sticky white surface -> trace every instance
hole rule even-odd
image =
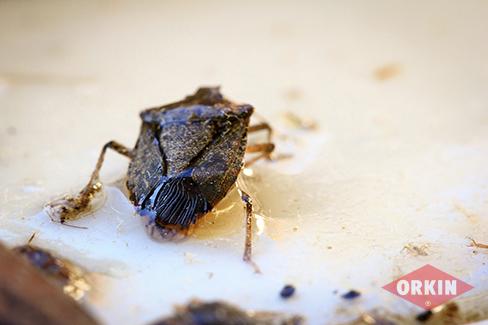
[[[144,324],[170,312],[174,304],[187,302],[191,298],[228,300],[245,308],[274,310],[304,314],[312,324],[345,322],[374,307],[384,307],[399,313],[416,313],[420,310],[382,290],[383,284],[428,262],[476,286],[467,296],[477,296],[487,290],[487,252],[472,253],[467,236],[488,243],[488,44],[486,40],[488,4],[482,1],[458,2],[437,1],[313,2],[261,1],[128,2],[36,2],[2,1],[0,11],[0,238],[12,245],[25,242],[34,230],[38,232],[36,243],[69,258],[98,274],[97,294],[86,302],[98,318],[108,324]],[[75,223],[88,227],[87,231],[54,225],[40,210],[45,202],[61,194],[78,190],[86,183],[102,145],[113,138],[130,146],[135,143],[140,123],[138,112],[144,108],[178,100],[202,85],[220,85],[229,98],[253,104],[259,113],[276,127],[277,154],[294,153],[291,159],[256,164],[253,177],[246,180],[265,220],[265,231],[255,239],[254,257],[264,274],[256,275],[241,259],[244,238],[243,213],[235,190],[220,204],[217,218],[210,216],[196,235],[183,243],[161,244],[149,239],[139,218],[115,184],[125,176],[127,159],[109,153],[103,171],[107,200],[101,210]],[[318,123],[316,131],[296,131],[281,119],[285,110]],[[297,286],[297,296],[286,302],[279,299],[278,292],[287,282]],[[409,244],[427,247],[428,256],[414,256],[402,248]],[[358,301],[344,302],[339,296],[351,288],[363,292]],[[380,81],[375,71],[386,66],[394,67],[391,77]]]

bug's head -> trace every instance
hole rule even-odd
[[[236,105],[235,112],[236,110],[237,114],[244,118],[248,118],[252,115],[254,111],[254,107],[252,105],[246,104],[239,104],[241,105]]]
[[[194,100],[197,100],[202,103],[208,102],[211,105],[216,103],[221,102],[225,99],[224,98],[220,91],[220,86],[215,86],[217,87],[202,87],[198,88],[196,92],[192,95],[188,97],[190,97]]]
[[[212,106],[219,107],[219,104],[229,108],[235,113],[236,113],[243,118],[247,118],[251,116],[254,110],[252,106],[248,104],[238,104],[231,101],[225,98],[220,91],[220,85],[215,87],[202,87],[198,88],[196,92],[192,95],[187,97],[187,99],[202,105],[207,105]]]

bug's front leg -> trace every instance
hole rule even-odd
[[[94,196],[102,190],[102,184],[100,181],[100,170],[102,166],[107,149],[109,148],[127,157],[131,158],[131,150],[116,141],[110,141],[103,146],[94,170],[92,173],[88,183],[76,196],[66,196],[48,203],[45,207],[50,217],[63,223],[67,220],[74,219],[89,208]]]
[[[246,193],[239,189],[239,193],[241,198],[245,205],[246,217],[246,227],[245,246],[243,258],[244,261],[252,265],[256,273],[262,273],[257,265],[252,259],[252,240],[253,234],[252,229],[254,212],[253,214],[252,198]]]

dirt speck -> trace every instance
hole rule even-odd
[[[429,245],[427,244],[417,245],[413,243],[408,243],[408,244],[404,246],[402,250],[410,255],[415,256],[428,256],[429,254]]]
[[[470,211],[460,204],[458,203],[454,203],[454,209],[458,212],[464,215],[470,223],[476,223],[479,221],[479,217],[475,214]]]
[[[392,63],[381,66],[374,70],[374,78],[379,81],[386,81],[392,79],[396,77],[401,73],[402,69],[402,68],[399,64],[395,63]]]
[[[284,91],[284,96],[286,100],[291,101],[297,101],[303,98],[303,93],[301,89],[297,88],[289,88]]]
[[[188,252],[184,252],[184,259],[186,264],[193,264],[198,263],[200,262],[193,253]]]
[[[342,298],[348,300],[350,300],[355,299],[361,296],[361,293],[359,291],[353,290],[349,290],[348,292],[341,295]]]
[[[313,131],[318,129],[318,124],[313,120],[309,118],[305,118],[301,117],[290,111],[285,111],[282,115],[283,120],[291,127],[295,129],[299,129],[309,131]]]

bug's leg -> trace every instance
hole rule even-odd
[[[245,162],[245,166],[248,167],[250,166],[260,159],[265,158],[269,160],[271,160],[271,154],[274,150],[276,146],[272,143],[263,143],[261,144],[257,144],[251,145],[246,148],[246,153],[258,153],[260,154]]]
[[[267,131],[267,143],[251,145],[246,148],[246,153],[258,153],[260,154],[245,163],[245,166],[248,167],[260,159],[265,158],[271,161],[271,153],[274,151],[275,145],[271,142],[273,130],[269,124],[265,122],[259,123],[248,127],[248,133],[256,132],[263,130]]]
[[[265,130],[267,131],[267,136],[268,142],[272,143],[271,142],[271,141],[273,130],[269,124],[265,122],[262,122],[248,127],[248,131],[249,133]]]
[[[480,243],[471,238],[469,238],[471,242],[469,246],[468,244],[468,247],[472,247],[479,248],[487,249],[488,248],[488,244],[486,244]]]
[[[121,154],[130,158],[131,156],[131,151],[126,147],[115,141],[110,141],[103,146],[94,170],[92,173],[88,183],[76,196],[66,196],[60,199],[52,201],[45,206],[50,217],[63,223],[67,220],[76,218],[89,207],[91,202],[95,195],[102,190],[102,184],[100,181],[100,172],[104,159],[105,154],[108,148],[112,149]]]
[[[253,217],[254,215],[253,211],[252,200],[250,196],[246,193],[239,189],[239,193],[241,198],[245,205],[246,217],[246,228],[245,247],[243,256],[243,260],[248,263],[252,265],[256,273],[262,273],[257,265],[252,259],[252,239],[253,235],[252,230]]]

